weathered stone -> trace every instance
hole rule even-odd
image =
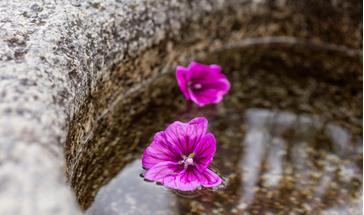
[[[260,38],[264,43],[266,36],[286,36],[280,39],[308,40],[319,44],[330,43],[332,49],[338,49],[350,53],[361,47],[361,8],[356,5],[355,1],[311,2],[292,3],[284,1],[209,0],[199,1],[174,1],[156,0],[130,1],[126,0],[112,1],[89,0],[39,1],[6,0],[0,2],[0,186],[0,214],[82,214],[66,181],[65,172],[77,193],[82,193],[84,179],[89,176],[84,158],[87,140],[92,136],[92,130],[101,119],[105,120],[107,113],[126,96],[147,82],[172,69],[177,62],[186,62],[196,56],[202,56],[217,50],[242,45],[256,41],[249,38]],[[65,163],[64,149],[66,147],[67,169]],[[102,146],[96,145],[94,150]]]

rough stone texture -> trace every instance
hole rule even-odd
[[[201,1],[153,0],[131,1],[125,0],[49,1],[2,0],[0,4],[0,186],[0,214],[80,214],[81,212],[69,187],[66,183],[65,171],[64,146],[67,153],[67,174],[71,183],[88,176],[83,170],[88,164],[79,157],[84,154],[83,143],[92,136],[91,130],[116,102],[120,95],[125,95],[164,72],[173,68],[175,62],[185,62],[194,56],[226,47],[247,37],[288,35],[314,41],[336,44],[332,47],[345,50],[360,48],[362,35],[361,10],[354,1],[323,1],[319,3],[309,1],[292,4],[288,1],[207,0]],[[272,9],[277,16],[267,16]],[[307,11],[300,11],[307,6]],[[294,13],[299,14],[291,19]],[[66,146],[67,134],[69,139]]]
[[[214,10],[221,10],[227,6],[225,1],[80,1],[24,1],[20,0],[10,1],[0,1],[0,100],[0,186],[0,214],[76,214],[80,213],[73,196],[65,182],[63,151],[69,121],[91,91],[97,86],[98,82],[107,80],[110,76],[111,67],[119,63],[125,58],[137,55],[140,51],[157,43],[166,37],[167,32],[177,32],[188,19],[193,20]]]

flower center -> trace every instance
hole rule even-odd
[[[194,165],[194,161],[193,158],[195,154],[193,153],[189,154],[188,156],[184,155],[182,155],[182,160],[179,161],[179,164],[183,164],[185,169],[189,166],[190,166]]]
[[[190,89],[195,90],[201,90],[202,88],[202,84],[198,83],[192,83],[195,81],[189,81],[188,86]]]
[[[198,90],[202,88],[202,85],[198,83],[194,84],[193,83],[193,88],[196,90]]]

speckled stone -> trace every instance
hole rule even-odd
[[[332,48],[347,51],[361,47],[361,8],[356,5],[355,1],[337,1],[316,3],[300,14],[306,3],[288,3],[284,1],[212,0],[197,1],[157,0],[130,1],[126,0],[112,1],[89,0],[85,1],[71,0],[56,1],[46,0],[2,0],[0,6],[0,214],[10,215],[35,214],[39,215],[48,214],[82,214],[66,181],[65,172],[71,182],[83,178],[83,173],[79,155],[84,153],[84,140],[90,138],[91,130],[113,105],[117,103],[119,96],[131,93],[164,72],[171,70],[177,62],[186,62],[194,57],[232,46],[251,37],[274,36],[284,36],[333,44]],[[64,151],[66,146],[67,169]],[[320,20],[313,25],[312,20]],[[297,14],[294,20],[292,14]]]
[[[0,214],[79,214],[80,212],[72,193],[66,184],[63,149],[67,134],[69,121],[74,118],[75,114],[88,95],[103,81],[110,79],[112,67],[136,56],[143,50],[165,39],[167,34],[172,33],[178,35],[182,24],[198,19],[202,15],[212,16],[214,11],[220,11],[239,1],[194,1],[90,1],[38,1],[6,0],[0,2],[0,163]],[[129,73],[138,76],[136,72]]]

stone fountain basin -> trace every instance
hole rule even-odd
[[[353,1],[306,1],[299,2],[277,1],[142,1],[135,3],[124,1],[116,2],[112,1],[58,2],[16,1],[0,3],[0,27],[4,29],[0,34],[0,92],[1,96],[0,105],[0,214],[79,214],[92,203],[99,188],[109,182],[126,163],[130,162],[146,140],[142,138],[140,127],[133,125],[154,125],[147,120],[160,119],[159,126],[152,126],[149,131],[155,130],[172,119],[172,115],[162,117],[158,114],[142,120],[143,114],[151,110],[155,102],[163,106],[162,110],[172,110],[181,104],[181,100],[159,100],[165,95],[176,95],[172,74],[177,64],[186,64],[195,58],[208,63],[219,61],[228,71],[238,70],[255,62],[264,62],[265,56],[278,46],[280,51],[273,54],[278,62],[287,64],[289,68],[296,68],[300,62],[309,71],[315,70],[322,73],[305,74],[334,84],[340,89],[337,93],[348,102],[341,103],[332,99],[332,104],[337,104],[340,111],[327,111],[318,108],[319,113],[327,113],[327,118],[333,117],[349,129],[361,136],[362,107],[357,101],[362,100],[361,42],[362,38],[362,6]],[[257,101],[256,105],[264,105],[264,101]],[[263,89],[258,82],[254,86]],[[278,98],[275,104],[282,103]],[[245,95],[254,95],[248,91]],[[332,96],[331,91],[325,96]]]

